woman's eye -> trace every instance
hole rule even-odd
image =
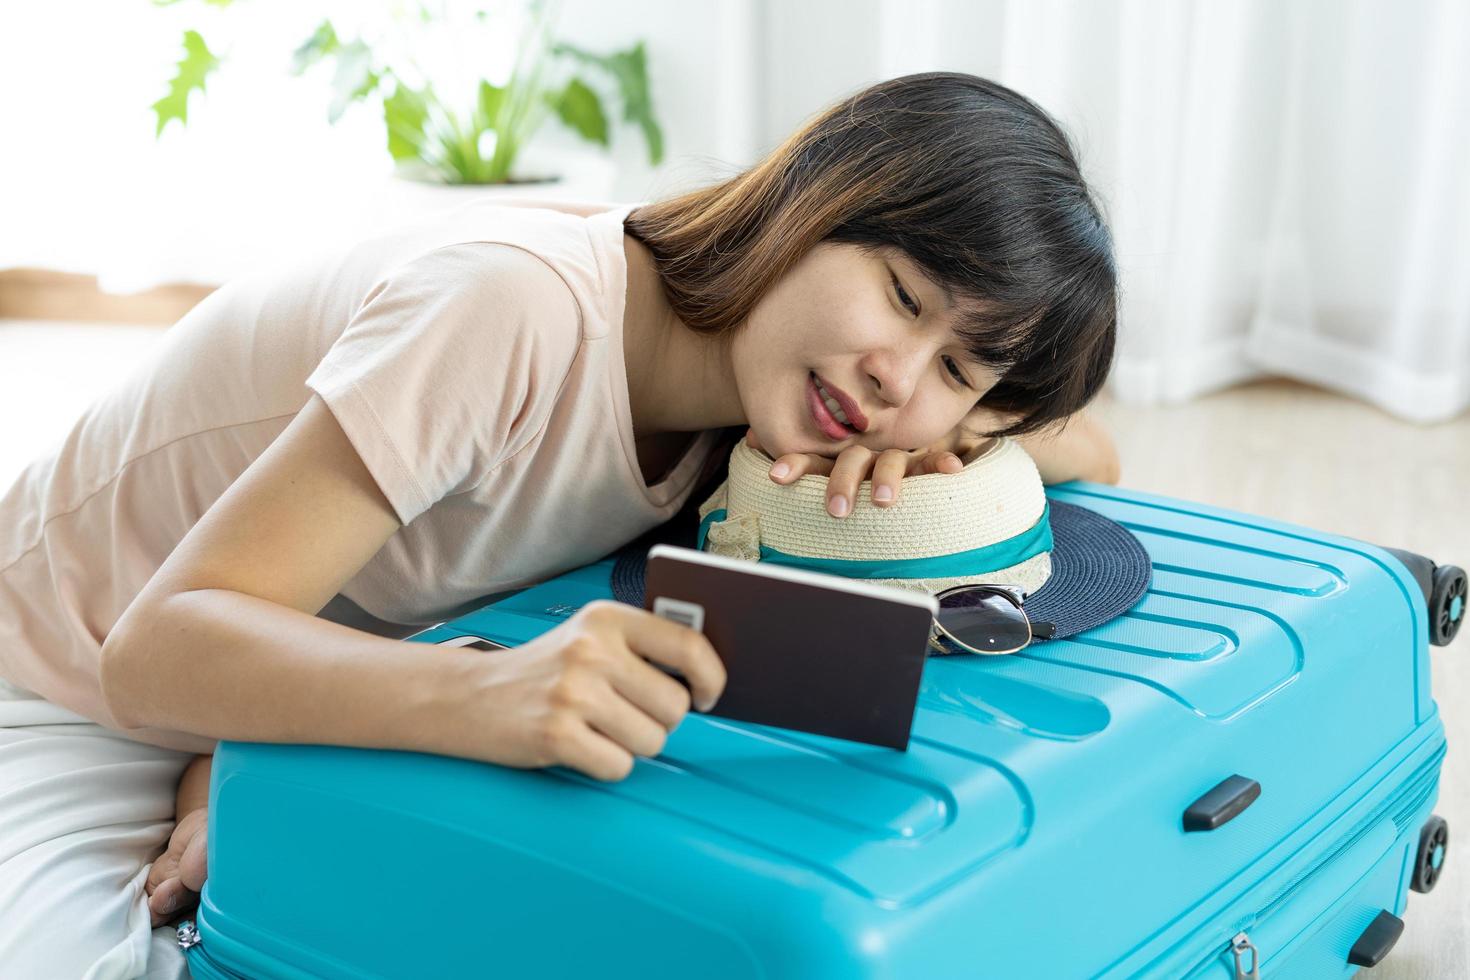
[[[916,317],[919,313],[919,306],[903,287],[894,274],[890,273],[892,282],[901,303]],[[962,374],[955,365],[953,359],[946,357],[944,360],[952,376],[963,385],[968,388],[970,386]]]
[[[896,290],[901,303],[915,315],[919,314],[919,308],[917,304],[904,289],[895,276],[891,276],[893,284]]]
[[[950,367],[950,372],[959,382],[967,387],[971,387],[961,373],[954,365],[953,359],[946,357],[945,360]]]

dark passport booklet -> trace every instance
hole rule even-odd
[[[648,552],[644,608],[704,633],[720,656],[728,674],[726,689],[708,714],[906,750],[925,660],[930,625],[938,609],[937,599],[928,594],[764,562],[745,561],[673,545],[655,544]]]

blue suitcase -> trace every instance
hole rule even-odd
[[[1048,497],[1093,508],[1132,529],[1152,556],[1153,586],[1129,613],[1090,631],[1001,658],[939,657],[928,661],[907,752],[690,713],[656,759],[639,759],[627,780],[608,784],[564,768],[521,770],[429,754],[222,741],[212,771],[208,878],[196,916],[177,930],[195,978],[682,977],[723,978],[1344,977],[1379,961],[1397,938],[1409,887],[1432,888],[1444,859],[1447,828],[1432,812],[1447,743],[1430,686],[1428,639],[1451,637],[1463,610],[1464,575],[1405,553],[1252,515],[1078,480],[1047,488]],[[471,633],[513,646],[550,629],[591,599],[610,598],[611,557],[510,596],[414,638],[428,643]]]

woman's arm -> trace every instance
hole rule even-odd
[[[194,810],[208,806],[209,786],[213,758],[212,754],[196,756],[188,765],[182,774],[176,795],[176,821]]]
[[[166,923],[178,913],[196,907],[207,872],[207,808],[212,755],[197,755],[185,768],[177,790],[175,826],[165,851],[152,862],[145,884],[152,926],[156,928]]]
[[[623,779],[632,771],[635,755],[656,756],[695,698],[705,711],[719,700],[725,683],[725,670],[713,645],[698,631],[611,599],[595,600],[552,629],[494,658],[474,650],[376,636],[315,616],[400,527],[394,510],[321,397],[314,394],[300,413],[191,528],[108,633],[101,656],[101,691],[117,728],[157,727],[220,739],[418,751],[525,768],[566,765],[603,780]],[[673,668],[689,681],[688,688],[652,662]]]
[[[1084,410],[1071,415],[1059,433],[1049,430],[1017,437],[1016,441],[1025,449],[1035,462],[1044,484],[1051,484],[1077,479],[1103,483],[1117,484],[1120,478],[1120,462],[1116,448],[1106,428]]]
[[[101,653],[101,692],[120,727],[157,727],[220,739],[411,749],[430,746],[446,725],[446,703],[458,699],[456,671],[477,659],[470,655],[369,634],[315,615],[400,527],[393,510],[325,403],[315,393],[298,415],[195,524],[109,631]]]

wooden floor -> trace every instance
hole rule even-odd
[[[1444,564],[1470,565],[1470,416],[1428,428],[1402,422],[1366,405],[1300,384],[1272,381],[1243,386],[1175,408],[1133,408],[1104,396],[1094,410],[1115,435],[1122,461],[1122,485],[1267,516],[1420,553]],[[0,487],[7,486],[26,461],[62,438],[73,419],[100,389],[142,361],[162,330],[137,326],[74,325],[0,320]],[[1432,649],[1434,695],[1447,727],[1449,744],[1436,811],[1450,822],[1451,844],[1444,878],[1432,894],[1410,893],[1405,933],[1390,956],[1370,974],[1376,979],[1423,980],[1470,977],[1470,690],[1470,633],[1469,629],[1454,646]]]

